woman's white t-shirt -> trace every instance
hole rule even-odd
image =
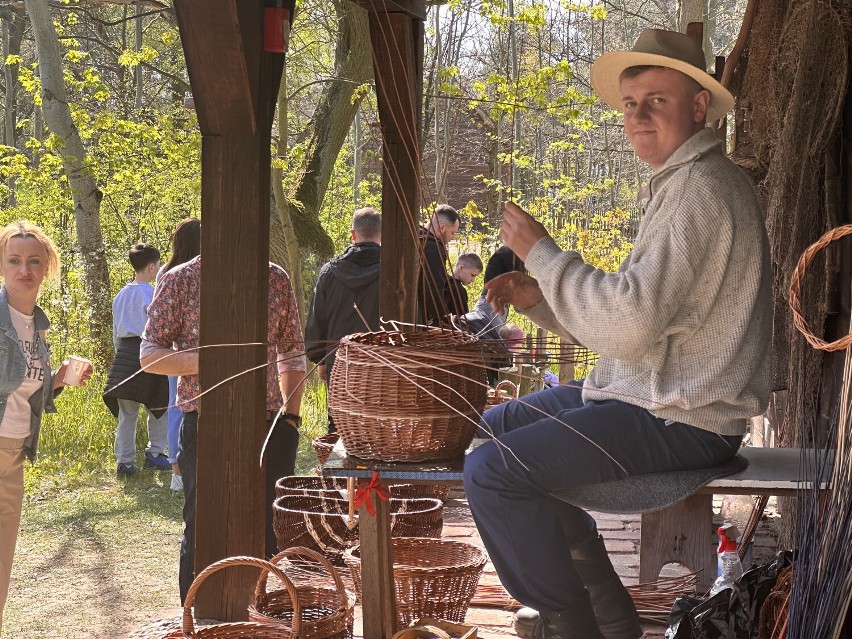
[[[44,376],[46,372],[46,367],[39,357],[39,342],[42,338],[34,331],[34,317],[26,315],[9,306],[12,323],[18,336],[18,341],[26,362],[26,373],[22,383],[7,399],[5,411],[0,426],[0,436],[10,438],[25,438],[30,435],[32,410],[28,399],[43,386]]]

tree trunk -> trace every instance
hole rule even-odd
[[[85,280],[91,306],[91,329],[96,359],[105,366],[112,362],[113,352],[111,333],[112,318],[109,274],[100,224],[100,205],[103,195],[87,167],[86,152],[70,111],[64,82],[58,38],[53,24],[47,0],[25,0],[25,5],[31,22],[36,45],[41,85],[42,108],[46,125],[62,142],[58,147],[72,192],[77,240],[85,270]]]
[[[4,144],[9,147],[16,147],[17,109],[16,91],[18,82],[19,64],[4,64],[5,100],[3,138]],[[23,30],[21,15],[11,7],[2,17],[2,53],[4,62],[11,55],[20,55]],[[7,204],[11,208],[16,205],[15,188],[15,176],[10,176],[7,182],[9,193]]]
[[[306,149],[305,161],[297,184],[290,197],[292,204],[289,208],[292,224],[300,246],[312,250],[322,259],[329,259],[334,253],[333,242],[320,224],[319,213],[336,160],[348,134],[359,104],[352,100],[356,87],[372,79],[372,64],[369,28],[366,10],[347,0],[334,0],[340,20],[340,30],[336,46],[334,79],[326,83],[316,110],[308,127],[312,133]]]

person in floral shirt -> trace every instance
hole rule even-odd
[[[185,528],[181,545],[179,584],[182,604],[194,577],[194,564],[198,399],[200,392],[198,373],[198,354],[200,323],[200,294],[201,256],[171,270],[161,278],[150,307],[140,352],[140,362],[149,373],[179,376],[176,402],[183,414],[178,462],[183,479],[185,502],[183,512]],[[268,361],[277,365],[267,366],[267,383],[266,404],[268,424],[270,428],[281,408],[284,412],[277,419],[286,422],[276,427],[267,445],[266,464],[266,498],[271,510],[267,515],[266,538],[266,553],[269,557],[277,552],[271,512],[275,481],[280,477],[294,474],[299,435],[301,398],[305,364],[299,317],[293,290],[288,276],[282,267],[269,263]]]

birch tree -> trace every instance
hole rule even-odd
[[[31,22],[37,53],[40,81],[40,95],[45,123],[58,140],[58,148],[72,193],[77,241],[85,271],[85,282],[91,308],[91,328],[96,354],[104,364],[111,362],[113,351],[111,335],[112,317],[109,274],[100,222],[100,206],[103,194],[87,166],[86,151],[76,125],[73,120],[67,97],[59,43],[47,0],[25,0],[25,6]]]

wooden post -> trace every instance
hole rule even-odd
[[[175,7],[202,136],[202,266],[200,340],[202,345],[267,342],[267,317],[271,127],[284,56],[262,51],[264,1],[176,0]],[[259,466],[260,449],[266,433],[266,371],[262,369],[242,376],[201,397],[199,408],[195,572],[224,557],[242,554],[263,556],[268,505],[265,501],[264,471]],[[236,570],[219,572],[201,590],[195,604],[196,616],[229,621],[245,619],[257,576],[250,571]],[[202,349],[200,353],[200,381],[202,392],[225,378],[267,361],[266,348],[262,346]]]
[[[398,11],[384,12],[371,1],[368,5],[378,106],[383,144],[383,185],[382,190],[383,244],[380,280],[380,315],[386,319],[394,319],[414,323],[417,316],[417,285],[419,269],[419,245],[417,238],[421,200],[420,134],[422,117],[423,20],[409,13]]]

